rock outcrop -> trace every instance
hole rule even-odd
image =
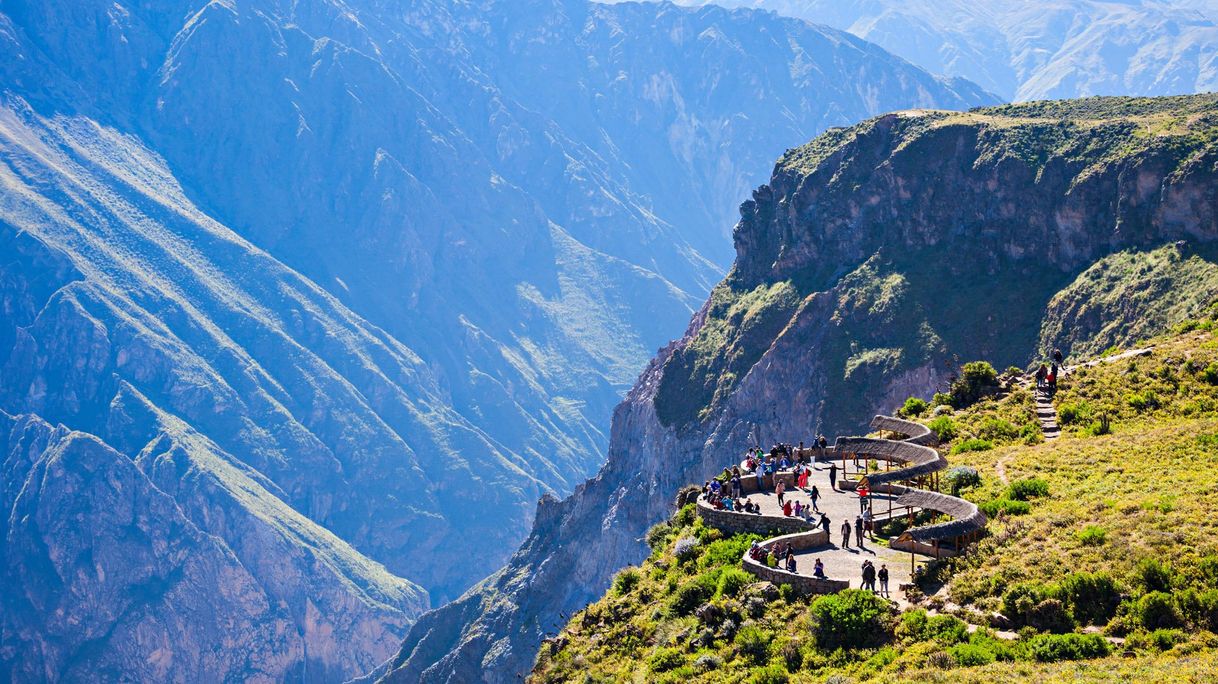
[[[961,359],[986,358],[998,363],[1028,363],[1038,350],[1046,309],[1054,296],[1096,261],[1119,250],[1147,250],[1182,239],[1208,246],[1218,239],[1218,150],[1213,142],[1218,120],[1218,96],[1152,99],[1097,99],[977,110],[969,113],[903,112],[828,133],[781,158],[771,181],[742,206],[736,237],[737,259],[730,276],[717,287],[682,339],[660,351],[615,413],[608,461],[600,473],[564,502],[542,504],[532,534],[506,568],[455,603],[421,617],[392,664],[387,681],[511,681],[528,672],[541,639],[605,588],[615,571],[646,556],[645,530],[669,515],[672,494],[683,484],[705,480],[754,442],[808,439],[819,430],[831,435],[863,432],[870,415],[891,411],[904,396],[942,389]]]

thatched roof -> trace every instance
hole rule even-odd
[[[884,486],[885,490],[897,495],[895,503],[899,506],[909,506],[942,513],[954,518],[950,521],[909,529],[906,534],[918,542],[951,539],[982,529],[988,522],[986,517],[975,504],[954,496],[895,484],[945,469],[948,465],[946,459],[936,450],[924,444],[937,442],[934,433],[921,424],[890,417],[876,416],[871,423],[871,428],[908,435],[909,439],[901,441],[855,437],[837,438],[835,447],[838,454],[852,454],[901,464],[905,467],[881,473],[871,473],[866,476],[867,483],[873,487]]]
[[[877,415],[872,419],[870,426],[873,430],[892,432],[905,435],[904,441],[927,446],[936,446],[938,442],[937,435],[925,425],[915,422],[888,416]]]
[[[867,482],[873,485],[897,483],[945,469],[947,465],[946,460],[934,449],[909,442],[857,437],[844,438],[838,437],[835,445],[837,453],[853,454],[900,464],[906,466],[892,471],[867,474]]]

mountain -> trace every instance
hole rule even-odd
[[[935,73],[964,77],[1012,101],[1104,95],[1169,95],[1218,90],[1218,5],[1209,0],[1057,0],[1033,3],[1003,2],[999,0],[891,2],[887,0],[713,0],[716,5],[762,8],[847,30]],[[709,0],[680,0],[680,4],[700,5]]]
[[[11,0],[0,6],[0,401],[8,434],[46,433],[34,447],[15,435],[4,453],[9,475],[5,501],[6,606],[0,660],[8,677],[60,679],[94,671],[141,678],[332,679],[360,674],[388,656],[408,625],[429,605],[440,605],[499,567],[527,534],[539,495],[568,493],[599,464],[607,444],[606,419],[650,352],[672,336],[723,271],[729,203],[792,141],[896,107],[966,107],[995,99],[970,83],[938,79],[853,36],[762,13],[647,5],[610,7],[582,2],[203,1],[46,3]],[[69,608],[87,610],[93,621],[77,634]],[[75,507],[67,506],[79,482],[96,488]]]
[[[891,411],[910,395],[927,396],[946,385],[962,359],[985,358],[1000,366],[1028,364],[1058,345],[1067,355],[1092,343],[1051,312],[1070,313],[1081,292],[1137,291],[1140,278],[1165,279],[1164,290],[1205,282],[1161,306],[1155,297],[1104,298],[1101,327],[1078,317],[1105,344],[1125,345],[1149,330],[1136,324],[1143,319],[1170,324],[1207,306],[1217,283],[1218,203],[1218,95],[1168,98],[1099,98],[975,109],[965,114],[920,110],[893,113],[823,135],[781,156],[771,180],[742,205],[733,269],[692,320],[684,338],[660,350],[614,415],[608,461],[600,473],[564,501],[542,500],[531,535],[505,569],[448,606],[429,613],[414,626],[385,678],[389,681],[509,681],[530,670],[542,637],[558,632],[567,617],[601,594],[615,571],[646,557],[645,532],[671,515],[673,494],[684,484],[704,481],[749,444],[864,432],[871,415]],[[1125,259],[1145,264],[1119,268],[1126,278],[1098,279],[1092,269]]]
[[[542,647],[530,682],[608,681],[701,682],[744,681],[834,681],[834,677],[877,682],[941,681],[968,682],[1206,680],[1212,676],[1218,621],[1212,584],[1218,560],[1209,539],[1208,513],[1218,502],[1218,450],[1218,305],[1137,347],[1099,358],[1074,356],[1079,366],[1060,379],[1051,402],[1064,426],[1058,439],[1042,438],[1030,375],[970,405],[919,407],[919,420],[955,437],[939,447],[952,464],[944,483],[992,514],[985,535],[960,558],[917,558],[925,572],[913,580],[917,591],[890,593],[908,601],[897,608],[859,588],[858,559],[831,569],[843,551],[822,547],[798,558],[802,564],[824,556],[830,576],[855,588],[824,596],[801,595],[795,582],[759,582],[740,562],[756,535],[734,533],[700,517],[691,503],[647,534],[651,555],[640,567],[623,570],[603,597],[571,618],[561,633]],[[1188,473],[1196,493],[1181,497],[1177,478],[1161,477],[1164,467]],[[863,554],[880,564],[892,550],[867,542]],[[902,518],[881,528],[877,538],[896,537],[907,525]],[[899,554],[887,564],[895,575],[910,566]]]

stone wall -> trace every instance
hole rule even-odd
[[[760,579],[772,582],[792,585],[799,593],[820,594],[834,593],[849,588],[850,584],[848,580],[822,579],[807,575],[788,572],[779,568],[772,568],[761,562],[751,559],[746,553],[742,560],[744,569]],[[814,531],[786,535],[767,540],[763,545],[767,550],[779,542],[789,543],[794,550],[801,551],[828,545],[828,534],[823,531]]]
[[[714,509],[703,498],[697,502],[698,515],[706,525],[719,529],[727,534],[753,533],[767,536],[775,534],[788,534],[818,529],[816,525],[800,518],[790,517],[767,516],[740,512]]]

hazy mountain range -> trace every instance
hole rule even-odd
[[[4,607],[0,656],[6,678],[287,678],[331,681],[367,670],[389,655],[422,609],[448,600],[501,565],[529,530],[539,494],[571,492],[604,458],[610,412],[655,349],[677,334],[727,265],[735,205],[785,148],[830,126],[905,107],[965,107],[995,100],[971,82],[939,79],[854,36],[765,13],[581,2],[176,1],[52,3],[5,0],[0,10],[0,448],[3,460]]]
[[[1043,2],[987,0],[714,0],[715,5],[762,8],[847,30],[935,73],[964,77],[1011,101],[1100,95],[1166,95],[1218,90],[1218,4],[1210,0],[1050,0]],[[708,5],[708,0],[678,0],[679,4]]]

